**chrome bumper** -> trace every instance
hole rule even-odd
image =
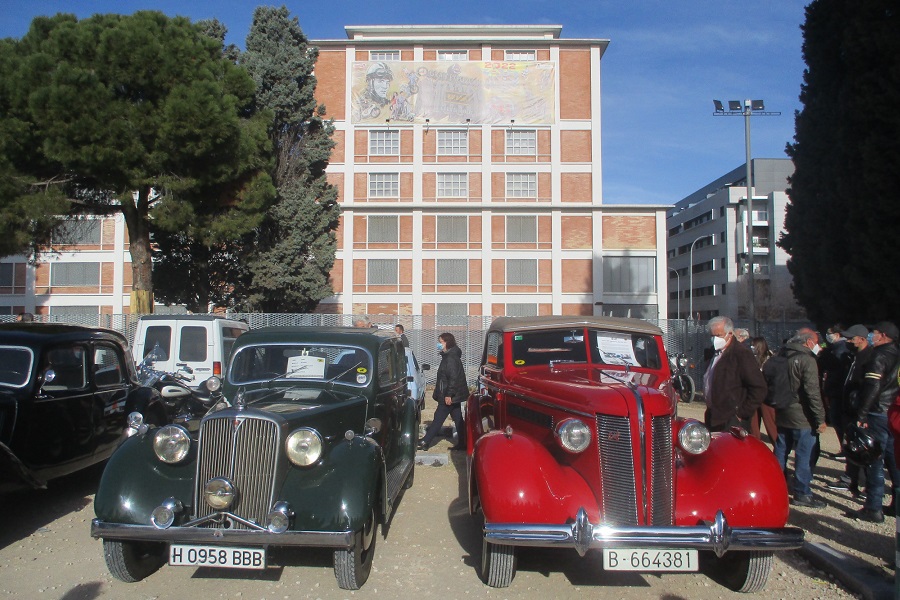
[[[354,534],[350,532],[286,531],[282,533],[273,533],[266,530],[248,530],[173,526],[163,530],[152,526],[107,523],[95,518],[91,524],[91,536],[95,538],[157,542],[221,545],[276,546],[349,548],[352,544]]]
[[[574,523],[557,525],[547,524],[487,523],[484,527],[484,538],[488,543],[519,546],[554,547],[573,547],[582,557],[590,549],[624,547],[690,549],[710,550],[721,556],[728,551],[749,551],[786,550],[798,548],[803,545],[804,531],[796,527],[773,528],[769,529],[745,528],[732,529],[727,523],[723,511],[718,512],[713,523],[708,525],[688,526],[642,527],[636,526],[616,527],[591,524],[583,507],[578,513]]]

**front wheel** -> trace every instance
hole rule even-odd
[[[680,401],[686,403],[690,403],[693,399],[695,395],[695,384],[692,378],[686,374],[678,374],[675,379],[675,389],[677,390]]]
[[[485,583],[491,587],[500,588],[508,587],[514,578],[516,570],[516,546],[500,544],[492,544],[484,540],[482,556],[482,577]]]
[[[353,545],[348,549],[335,550],[333,557],[335,576],[340,589],[357,590],[365,583],[371,571],[376,541],[377,524],[373,507],[367,522],[362,529],[354,534]]]
[[[761,591],[765,586],[774,564],[774,556],[773,552],[753,551],[732,551],[720,558],[712,557],[713,570],[710,574],[713,578],[733,591],[745,593],[755,593]]]
[[[128,584],[140,581],[158,570],[166,561],[164,544],[109,540],[103,539],[104,557],[108,568],[113,577]]]

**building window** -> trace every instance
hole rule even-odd
[[[378,51],[369,51],[369,57],[371,61],[397,61],[401,60],[400,51],[398,50],[382,50]]]
[[[68,219],[61,222],[53,229],[51,243],[58,245],[75,245],[79,244],[88,245],[99,245],[101,242],[101,231],[102,221],[99,219]]]
[[[537,198],[537,173],[508,173],[506,177],[506,196],[510,198]]]
[[[12,307],[10,306],[0,306],[0,315],[12,315]]]
[[[537,216],[507,216],[506,221],[506,239],[507,243],[537,243]]]
[[[538,305],[535,303],[506,303],[506,315],[519,317],[536,316],[538,315]]]
[[[506,155],[520,155],[535,156],[537,152],[537,132],[533,130],[512,130],[506,132]]]
[[[468,218],[465,216],[437,216],[436,221],[436,241],[439,243],[466,243],[468,240]]]
[[[0,263],[0,287],[13,287],[14,283],[14,265],[11,263]]]
[[[508,259],[506,262],[506,281],[507,285],[528,285],[532,286],[537,285],[537,259]]]
[[[80,316],[95,316],[100,314],[100,306],[80,305],[74,306],[53,306],[49,307],[49,314],[53,316],[79,317]]]
[[[50,276],[51,286],[58,287],[85,286],[96,286],[100,284],[100,263],[74,262],[70,263],[52,263]]]
[[[400,138],[399,131],[393,130],[369,130],[369,154],[383,156],[399,156],[400,150]]]
[[[505,50],[505,59],[508,61],[536,61],[536,50]]]
[[[468,51],[462,50],[437,50],[437,61],[468,61]]]
[[[656,293],[656,257],[624,256],[606,256],[603,261],[604,291],[612,293]]]
[[[437,196],[444,198],[450,197],[453,198],[464,198],[468,196],[468,173],[437,173]]]
[[[468,267],[466,259],[436,259],[436,281],[437,285],[463,285],[467,284],[468,278]]]
[[[398,261],[395,259],[369,259],[367,262],[367,283],[370,285],[398,285]]]
[[[399,198],[399,173],[371,173],[369,176],[369,197],[378,198]]]
[[[367,220],[368,222],[368,243],[397,243],[399,239],[398,235],[399,217],[395,215],[389,216],[369,216]]]
[[[437,132],[437,154],[451,156],[468,155],[468,150],[467,130],[441,130]]]
[[[469,318],[469,308],[467,303],[435,303],[435,324],[439,327],[467,326]]]

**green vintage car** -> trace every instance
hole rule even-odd
[[[139,581],[165,564],[176,566],[263,569],[269,565],[268,548],[279,546],[334,547],[334,571],[340,588],[357,589],[365,583],[372,566],[378,524],[388,522],[402,489],[412,487],[420,414],[407,389],[405,349],[394,332],[354,328],[270,327],[243,333],[234,346],[223,388],[224,400],[202,419],[195,433],[180,425],[146,428],[126,441],[111,457],[96,494],[91,536],[102,539],[107,565],[114,577],[127,582]]]

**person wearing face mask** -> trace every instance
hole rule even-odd
[[[710,333],[714,352],[708,363],[703,380],[704,395],[707,406],[705,422],[710,431],[723,431],[735,425],[751,431],[751,420],[767,395],[766,382],[751,350],[735,339],[733,321],[729,317],[719,316],[710,320],[707,326]]]
[[[795,456],[795,466],[792,489],[793,493],[792,505],[823,509],[827,504],[813,496],[810,486],[812,479],[812,458],[818,435],[826,429],[825,412],[821,397],[818,368],[815,358],[820,349],[817,332],[803,327],[786,343],[785,350],[788,373],[787,381],[794,399],[790,405],[783,408],[776,408],[776,421],[778,436],[774,453],[784,471],[788,455],[793,449]]]
[[[900,477],[893,452],[893,439],[888,428],[887,413],[898,394],[898,372],[900,368],[900,351],[897,344],[900,333],[894,323],[883,321],[876,324],[872,330],[873,355],[864,373],[856,408],[857,425],[867,430],[880,444],[884,451],[872,464],[866,467],[866,500],[863,508],[849,515],[858,520],[880,523],[884,520],[882,503],[884,494],[884,466],[888,467],[894,488],[900,487]],[[897,504],[892,501],[891,510]]]
[[[417,446],[419,450],[427,450],[430,446],[431,442],[439,433],[448,415],[452,418],[457,430],[457,444],[450,450],[466,450],[466,433],[461,411],[461,402],[468,400],[469,390],[461,357],[461,352],[452,333],[445,332],[440,334],[436,347],[441,356],[441,361],[438,367],[433,395],[433,399],[437,401],[438,405],[431,423]]]

